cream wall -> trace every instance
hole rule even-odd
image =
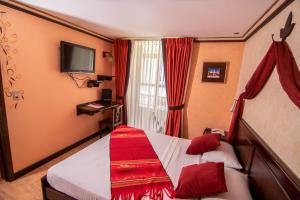
[[[300,178],[300,158],[299,154],[300,150],[300,111],[290,100],[282,88],[279,81],[277,71],[275,69],[265,87],[259,95],[255,99],[246,101],[243,117],[250,125],[274,151],[296,174]],[[260,61],[266,53],[272,42],[271,34],[275,33],[275,37],[278,41],[279,35],[279,30],[284,26],[287,16],[291,10],[293,13],[293,20],[296,24],[294,30],[287,40],[293,53],[299,68],[300,64],[300,8],[300,1],[295,1],[288,7],[246,42],[245,47],[237,96],[243,91],[246,83],[250,78]]]
[[[229,110],[233,102],[237,87],[240,71],[244,46],[244,42],[233,42],[231,43],[227,42],[225,43],[196,43],[194,44],[191,67],[186,99],[186,108],[184,111],[184,136],[188,138],[193,138],[197,136],[202,135],[203,131],[206,127],[210,127],[219,128],[224,130],[228,130],[232,114]],[[227,73],[226,83],[215,83],[201,82],[203,63],[209,61],[213,62],[224,61],[229,63]]]
[[[21,77],[14,88],[24,90],[25,100],[19,103],[17,109],[11,106],[14,103],[11,98],[5,97],[6,110],[7,114],[9,133],[13,164],[14,172],[18,171],[69,145],[70,145],[89,135],[98,131],[98,120],[102,117],[101,113],[94,116],[81,115],[76,117],[76,104],[82,103],[99,99],[99,92],[101,88],[106,87],[114,88],[114,82],[106,82],[103,87],[95,88],[77,88],[71,79],[64,73],[60,73],[60,55],[59,45],[61,40],[67,41],[96,49],[96,73],[89,76],[96,79],[96,74],[113,74],[112,63],[102,57],[102,51],[112,51],[112,45],[104,41],[68,28],[62,26],[1,5],[0,10],[7,11],[7,20],[11,25],[7,30],[7,37],[15,33],[17,36],[17,42],[11,44],[11,48],[17,48],[18,54],[12,54],[12,60],[16,66],[17,72]],[[8,77],[3,67],[2,70],[4,87],[8,86]],[[76,75],[80,77],[84,75]]]

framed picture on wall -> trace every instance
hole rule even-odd
[[[226,62],[204,62],[203,65],[202,82],[214,82],[225,83],[226,74],[227,66],[228,63]]]

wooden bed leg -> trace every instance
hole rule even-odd
[[[46,195],[46,185],[48,184],[47,181],[47,176],[45,176],[41,178],[42,195],[43,199],[43,200],[47,200]]]
[[[43,200],[76,200],[76,199],[53,188],[51,186],[48,182],[47,180],[47,176],[45,176],[41,178],[41,182],[42,194]]]

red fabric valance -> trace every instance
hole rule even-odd
[[[114,43],[114,56],[115,66],[116,86],[116,94],[117,100],[116,100],[118,104],[123,105],[123,115],[124,123],[127,124],[126,99],[125,97],[127,89],[129,77],[130,60],[131,44],[130,40],[115,40]]]
[[[182,110],[184,106],[184,98],[188,76],[189,67],[192,48],[193,42],[193,38],[169,38],[167,39],[163,39],[162,42],[163,50],[166,85],[167,95],[168,110],[166,126],[166,134],[173,136],[180,137],[181,128],[182,120]]]
[[[238,118],[242,116],[244,105],[244,99],[252,99],[256,97],[263,88],[271,74],[276,64],[277,70],[282,87],[289,97],[294,104],[300,109],[300,72],[298,68],[292,53],[289,48],[288,44],[285,42],[276,42],[274,41],[263,59],[249,81],[246,86],[244,92],[240,95],[234,111],[230,126],[229,131],[227,138],[228,142],[232,143],[236,127],[236,122]]]

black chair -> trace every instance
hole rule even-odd
[[[107,118],[100,121],[99,122],[99,129],[100,137],[103,137],[104,132],[107,132],[104,130],[107,130],[109,132],[113,131],[116,127],[120,126],[123,122],[123,105],[119,105],[119,106],[113,109],[112,114],[112,118]]]

